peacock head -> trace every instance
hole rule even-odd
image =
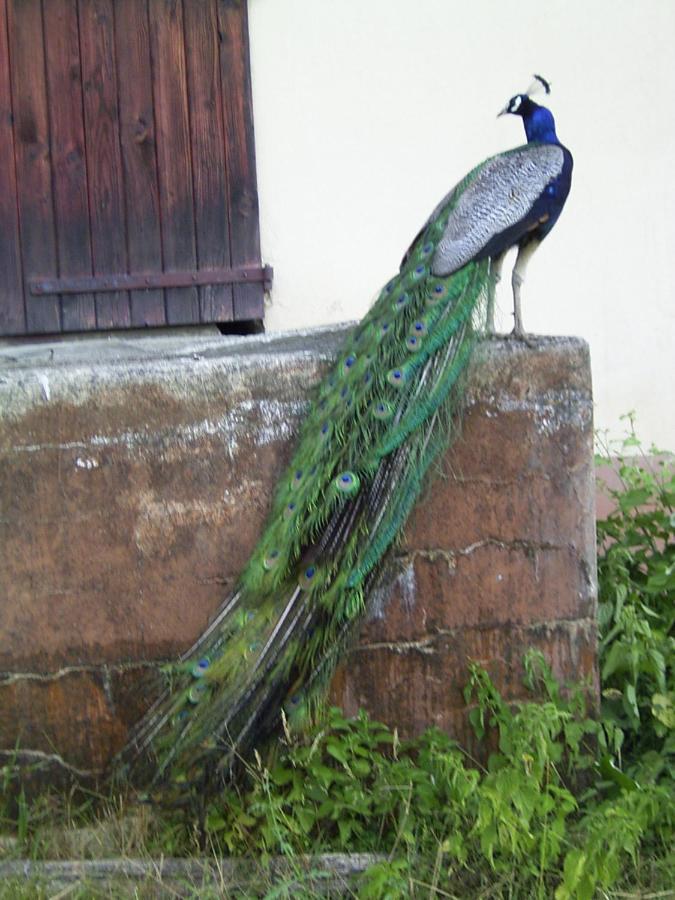
[[[530,114],[538,105],[532,101],[527,94],[517,94],[511,98],[503,109],[498,113],[498,117],[508,114],[518,115],[524,117]]]
[[[532,95],[539,92],[550,93],[550,83],[541,76],[535,74],[533,82],[526,92],[513,96],[499,113],[498,117],[507,114],[520,116],[523,120],[528,141],[558,143],[553,115],[547,108],[538,104],[532,100]]]

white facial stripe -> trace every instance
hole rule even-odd
[[[510,111],[513,113],[517,112],[520,106],[522,101],[520,96],[516,96],[512,101]]]

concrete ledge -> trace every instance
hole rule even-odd
[[[44,890],[63,892],[64,896],[76,887],[97,891],[123,891],[122,896],[129,896],[140,887],[152,891],[151,896],[185,896],[186,890],[223,891],[225,897],[254,891],[254,896],[267,892],[272,885],[283,882],[285,890],[316,890],[318,896],[342,896],[352,893],[355,879],[372,865],[385,859],[380,854],[324,854],[313,856],[298,856],[293,858],[273,857],[264,862],[241,858],[189,859],[178,858],[69,860],[45,862],[23,859],[0,863],[0,878],[4,884],[13,879],[34,881]]]
[[[15,747],[50,766],[101,771],[149,700],[138,690],[145,670],[179,653],[199,634],[242,567],[263,524],[271,489],[286,461],[309,393],[339,346],[344,330],[338,328],[270,337],[228,338],[213,335],[99,339],[20,345],[12,341],[0,349],[0,586],[0,746],[11,756]],[[468,657],[485,663],[508,696],[520,695],[520,658],[529,645],[540,646],[561,678],[595,677],[595,567],[591,386],[587,346],[579,340],[540,338],[532,349],[510,341],[486,341],[472,369],[463,433],[412,518],[389,580],[377,596],[360,643],[334,682],[333,698],[351,712],[360,705],[408,735],[434,723],[469,741],[461,693]]]

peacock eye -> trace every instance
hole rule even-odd
[[[389,419],[393,414],[393,408],[391,404],[385,401],[381,401],[374,404],[372,408],[372,413],[375,418],[381,420]]]
[[[192,667],[191,672],[194,678],[199,678],[203,676],[206,671],[209,667],[210,661],[207,657],[203,657]]]
[[[402,368],[396,368],[389,371],[387,375],[387,380],[392,386],[400,387],[404,385],[406,381],[406,371]]]
[[[317,568],[311,563],[300,575],[298,581],[300,588],[304,590],[309,590],[315,585],[315,578],[317,575]]]
[[[278,564],[280,555],[278,549],[273,549],[266,558],[263,563],[263,568],[267,571],[271,570]]]

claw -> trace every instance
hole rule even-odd
[[[504,336],[506,339],[513,340],[523,343],[531,349],[536,349],[536,336],[515,328],[508,334]]]

